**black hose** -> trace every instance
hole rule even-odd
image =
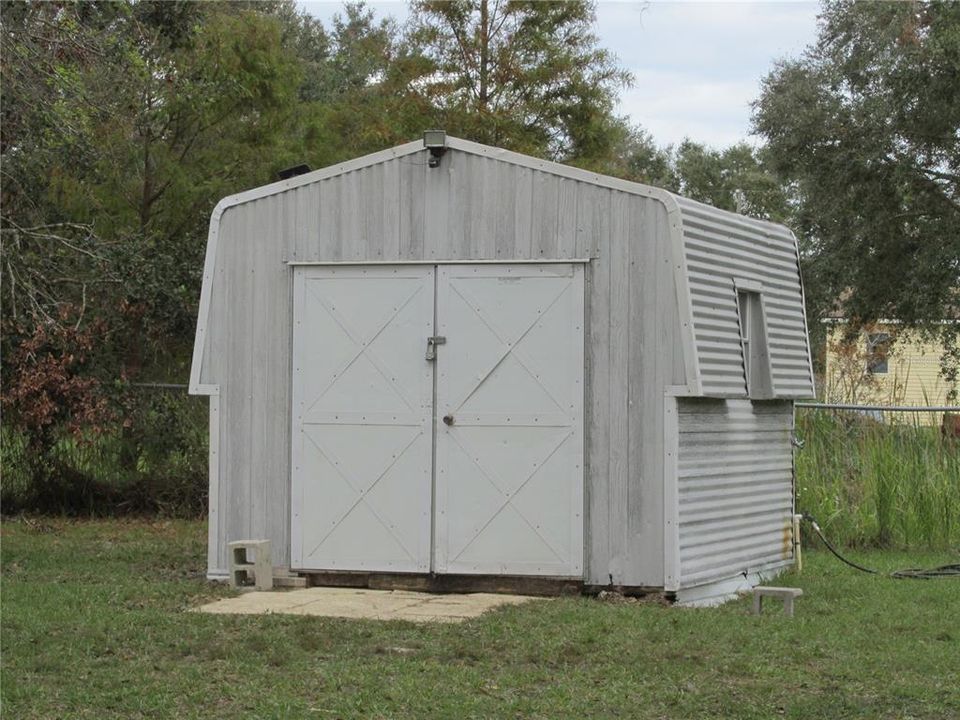
[[[804,512],[803,519],[809,521],[814,531],[830,552],[840,560],[849,566],[866,573],[873,574],[880,574],[876,570],[864,567],[842,556],[824,536],[818,524],[813,517]]]
[[[905,569],[892,572],[890,576],[897,579],[933,579],[947,577],[960,577],[960,564],[949,564],[930,569]]]
[[[907,569],[894,571],[888,574],[889,577],[897,579],[929,579],[949,577],[960,577],[960,564],[949,564],[930,569]],[[813,530],[831,553],[840,560],[849,566],[863,572],[876,575],[881,575],[879,571],[862,566],[842,556],[825,537],[815,519],[805,512],[802,517],[811,524]]]

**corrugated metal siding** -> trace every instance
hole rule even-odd
[[[746,395],[734,278],[762,283],[768,333],[768,344],[774,393],[777,398],[807,398],[815,395],[802,297],[796,241],[787,229],[778,225],[754,220],[678,197],[682,215],[684,251],[689,280],[696,347],[703,392],[707,396],[741,397]]]
[[[586,412],[587,580],[592,583],[661,586],[663,577],[663,467],[662,388],[685,383],[674,280],[667,210],[660,201],[451,148],[438,169],[427,169],[425,152],[392,159],[228,209],[222,217],[201,382],[221,385],[220,542],[253,535],[273,539],[275,564],[289,563],[290,357],[292,334],[291,272],[285,261],[571,260],[592,257],[586,272]],[[225,568],[226,556],[221,546],[220,561]]]
[[[791,530],[793,499],[791,440],[793,410],[791,402],[752,403],[746,400],[716,400],[683,398],[678,400],[679,453],[678,458],[680,565],[680,586],[687,587],[776,567],[792,559]]]

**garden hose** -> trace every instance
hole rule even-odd
[[[897,579],[931,579],[949,577],[960,578],[960,563],[944,565],[930,569],[906,569],[893,571],[888,574],[889,577]],[[866,573],[877,575],[882,575],[879,571],[862,566],[846,558],[837,551],[831,543],[827,540],[815,519],[807,513],[803,513],[802,518],[809,522],[813,530],[830,552],[841,561],[853,568]]]

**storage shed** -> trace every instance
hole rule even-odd
[[[713,208],[661,190],[434,133],[414,142],[223,199],[211,219],[190,385],[191,393],[210,396],[209,576],[227,577],[227,542],[245,538],[270,538],[274,565],[333,580],[345,577],[455,578],[481,588],[484,579],[545,578],[590,586],[665,591],[691,601],[726,594],[792,563],[793,466],[791,449],[794,400],[814,395],[796,238],[786,228]]]

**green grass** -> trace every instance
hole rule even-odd
[[[584,598],[553,599],[504,609],[461,625],[430,625],[279,616],[217,616],[188,613],[188,608],[229,591],[203,581],[205,527],[195,522],[89,521],[43,520],[32,526],[11,520],[3,524],[2,649],[3,718],[420,718],[516,717],[745,718],[955,718],[960,716],[960,628],[960,581],[897,581],[858,574],[823,553],[807,553],[804,574],[783,576],[780,582],[805,588],[792,621],[775,612],[754,618],[745,599],[714,609],[667,608],[653,603],[613,603]],[[853,553],[862,562],[887,568],[957,562],[957,554],[871,552]]]
[[[922,427],[910,423],[886,424],[862,417],[798,409],[796,433],[805,441],[805,448],[796,452],[797,490],[797,508],[815,517],[833,542],[849,546],[949,548],[960,545],[960,438],[944,438],[938,427]]]

